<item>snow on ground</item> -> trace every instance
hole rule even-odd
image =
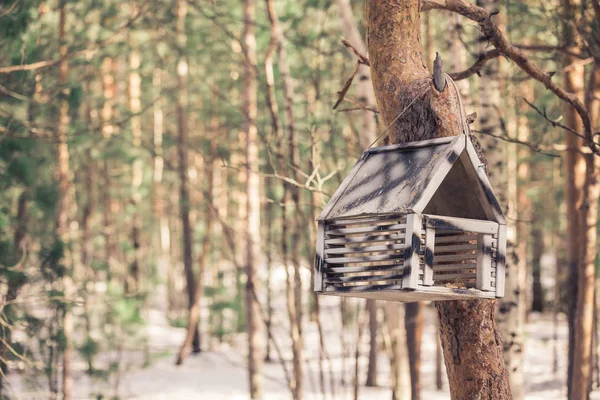
[[[247,375],[245,365],[245,337],[240,335],[232,346],[222,345],[198,355],[191,355],[181,367],[174,366],[175,353],[184,336],[184,329],[169,327],[157,313],[152,313],[148,322],[148,333],[153,360],[149,366],[143,367],[141,352],[126,354],[130,366],[121,379],[119,391],[120,399],[157,400],[199,399],[222,400],[247,399]],[[527,340],[525,352],[525,381],[528,400],[544,400],[565,398],[564,380],[566,364],[566,324],[562,316],[557,330],[558,374],[552,374],[553,354],[553,328],[551,315],[534,315],[530,317],[527,327]],[[339,312],[334,299],[323,300],[322,317],[331,364],[326,363],[325,380],[329,383],[333,371],[335,399],[351,399],[353,394],[352,381],[354,366],[354,344],[356,340],[356,332],[349,332],[345,337],[348,357],[343,358],[340,334]],[[423,361],[422,372],[423,400],[449,400],[446,381],[443,391],[435,391],[435,331],[433,310],[427,308],[423,347]],[[305,391],[307,399],[321,399],[318,371],[318,337],[314,323],[307,323],[305,334]],[[275,361],[263,366],[265,400],[290,398],[281,364]],[[85,374],[83,362],[77,362],[74,382],[75,399],[95,398],[95,394],[101,393],[108,399],[114,394],[113,387],[105,382],[90,381]],[[12,373],[9,377],[16,398],[30,400],[49,397],[42,389],[34,390],[26,384],[18,373]],[[388,387],[368,388],[360,386],[360,399],[378,400],[390,398],[390,391]],[[291,352],[284,321],[276,321],[275,334],[286,358],[291,360]],[[379,382],[385,385],[388,381],[389,365],[385,354],[381,353],[379,359]],[[364,332],[360,363],[361,381],[365,376],[368,332]],[[341,385],[341,371],[346,371],[346,385]],[[600,400],[600,390],[592,394],[592,399]],[[332,398],[329,387],[327,398]]]

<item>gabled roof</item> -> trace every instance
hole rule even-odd
[[[336,191],[320,215],[319,220],[375,214],[416,213],[428,213],[470,218],[491,220],[505,225],[505,220],[501,208],[470,139],[466,135],[462,135],[374,148],[366,151]]]

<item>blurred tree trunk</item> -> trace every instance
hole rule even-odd
[[[421,347],[423,327],[423,305],[419,302],[405,303],[405,314],[406,340],[410,367],[411,395],[411,400],[420,400],[420,396],[421,384],[420,380],[421,360]]]
[[[171,273],[171,256],[170,249],[171,245],[170,240],[171,236],[168,217],[165,213],[165,192],[163,184],[164,159],[163,152],[163,133],[164,125],[163,102],[161,96],[162,88],[163,70],[156,67],[153,71],[153,76],[152,80],[154,104],[153,105],[153,169],[152,192],[152,208],[156,224],[156,235],[153,235],[158,238],[158,245],[157,270],[158,280],[153,297],[154,306],[161,311],[165,318],[168,314],[169,309],[168,278]]]
[[[544,293],[541,278],[542,274],[541,261],[544,251],[544,241],[543,232],[540,225],[541,218],[538,213],[533,213],[533,219],[534,223],[531,235],[532,243],[532,297],[531,310],[534,312],[543,312],[545,306]]]
[[[62,383],[63,399],[68,400],[72,399],[72,342],[73,324],[70,300],[74,290],[71,278],[73,274],[69,251],[70,241],[70,234],[69,213],[73,204],[71,204],[71,185],[69,161],[68,133],[69,115],[68,90],[67,86],[68,64],[63,57],[58,66],[59,105],[55,138],[57,145],[57,167],[56,176],[58,187],[58,193],[56,211],[56,221],[55,234],[58,241],[62,242],[63,250],[63,261],[65,265],[69,266],[63,278],[63,294],[65,303],[62,320],[62,332],[63,336],[62,353],[63,358]],[[59,19],[58,23],[60,56],[64,57],[67,53],[66,38],[66,0],[59,0]]]
[[[369,329],[370,339],[367,375],[365,386],[374,387],[378,385],[377,376],[377,359],[378,361],[377,350],[378,323],[377,316],[378,308],[376,300],[369,299],[367,302],[367,308],[369,315]]]
[[[349,0],[338,0],[338,6],[342,30],[344,37],[362,54],[367,56],[367,48],[353,16],[352,8]],[[377,305],[375,300],[367,300],[367,307],[369,314],[369,326],[370,340],[369,361],[367,371],[366,386],[377,386],[377,332],[378,328],[377,317]],[[369,67],[361,64],[358,69],[357,75],[356,94],[358,99],[361,104],[373,109],[376,108],[376,102],[375,95],[371,79],[371,71]],[[366,149],[376,138],[376,123],[375,116],[372,111],[367,110],[357,111],[360,122],[359,142],[362,150]],[[353,61],[357,61],[356,55],[351,54]]]
[[[582,139],[569,133],[566,137],[566,144],[567,148],[565,160],[566,175],[565,184],[567,215],[567,247],[568,279],[568,312],[569,334],[567,379],[568,395],[572,394],[573,386],[574,360],[577,300],[578,294],[578,269],[582,262],[581,250],[580,245],[584,239],[581,234],[581,227],[580,208],[582,204],[586,165],[581,150],[583,143]],[[570,50],[578,50],[581,40],[573,24],[579,5],[579,0],[561,0],[562,12],[562,31],[563,44]],[[583,99],[584,93],[584,66],[575,62],[576,58],[566,54],[563,59],[564,74],[563,79],[565,90]],[[583,131],[582,124],[579,116],[570,105],[564,105],[565,125],[579,132]]]
[[[368,42],[372,76],[379,110],[384,123],[388,124],[415,98],[420,97],[392,127],[387,142],[395,143],[455,135],[463,131],[456,110],[458,101],[450,89],[439,93],[433,88],[431,75],[424,66],[420,41],[420,17],[418,0],[368,0],[366,8],[369,35]],[[496,301],[482,300],[437,302],[442,340],[452,399],[490,398],[503,400],[511,398],[507,372],[502,357],[502,341],[494,321]]]
[[[195,333],[198,329],[202,309],[201,304],[203,293],[203,282],[209,250],[213,223],[213,210],[215,206],[213,202],[214,175],[213,170],[213,155],[216,151],[215,143],[213,139],[209,154],[204,156],[204,174],[207,180],[207,187],[204,193],[205,204],[204,213],[205,228],[200,255],[198,260],[199,268],[192,305],[189,310],[186,335],[177,356],[176,365],[181,365],[189,353]],[[218,127],[211,127],[212,132],[218,132]]]
[[[405,318],[405,312],[404,305],[396,302],[385,302],[385,318],[386,322],[384,330],[384,341],[390,360],[390,384],[392,392],[392,400],[405,400],[409,398],[411,389],[409,359],[406,349],[406,331],[404,322]]]
[[[580,218],[579,225],[581,232],[581,241],[579,245],[580,257],[578,272],[577,295],[577,303],[575,315],[576,326],[574,331],[575,335],[574,342],[571,399],[576,400],[582,400],[589,399],[591,387],[593,368],[593,342],[594,313],[595,263],[597,252],[597,239],[598,205],[600,197],[600,186],[598,173],[600,166],[600,159],[596,155],[586,152],[583,156],[586,168],[581,205],[579,209]],[[587,110],[593,110],[592,119],[593,127],[596,128],[598,121],[598,97],[600,90],[597,86],[597,80],[600,76],[600,64],[596,62],[590,75],[585,94],[585,102]]]
[[[519,308],[520,318],[524,326],[527,317],[527,279],[528,251],[531,235],[532,206],[528,195],[529,183],[532,179],[530,166],[532,162],[532,151],[528,146],[512,144],[517,147],[514,153],[516,157],[516,187],[517,191],[515,213],[517,217],[516,228],[517,243],[516,248],[518,268],[518,281],[521,294],[520,299],[521,303]],[[523,101],[519,101],[520,98],[532,99],[534,95],[530,83],[524,82],[517,88],[519,95],[510,97],[519,102],[519,110],[517,120],[517,138],[522,142],[530,142],[529,122],[526,114],[530,107]],[[513,386],[513,398],[517,390],[515,386],[516,379],[511,369],[511,378]],[[519,392],[524,394],[523,381],[519,385]],[[522,368],[523,362],[520,354],[521,360],[519,364],[521,371],[519,376],[523,376]],[[519,352],[525,352],[522,347]]]
[[[481,70],[478,89],[479,93],[479,120],[482,133],[479,138],[486,155],[488,166],[488,176],[503,209],[508,218],[507,231],[506,280],[505,296],[499,302],[497,323],[504,340],[504,358],[510,374],[511,393],[514,399],[519,400],[524,397],[523,362],[524,329],[526,308],[525,297],[526,290],[523,285],[517,248],[517,230],[515,221],[519,219],[516,206],[517,200],[517,161],[514,147],[493,136],[507,136],[503,126],[508,123],[516,127],[513,117],[503,120],[501,112],[503,108],[500,84],[500,58],[488,61]],[[489,11],[497,11],[503,6],[499,0],[478,0],[476,4]],[[480,50],[485,51],[488,39],[480,35]],[[507,87],[504,92],[509,92]],[[497,22],[502,25],[503,21]],[[513,100],[509,97],[508,102]]]
[[[188,118],[187,114],[188,100],[187,88],[188,66],[185,54],[185,50],[187,39],[185,29],[185,22],[187,14],[187,4],[185,0],[177,0],[176,40],[178,49],[177,74],[177,115],[178,121],[177,125],[178,135],[177,147],[179,163],[178,168],[180,183],[180,215],[182,227],[183,251],[183,257],[188,299],[188,307],[190,311],[194,305],[195,281],[193,266],[193,256],[192,229],[190,219],[190,199],[188,170],[189,166],[188,155]],[[192,350],[195,354],[201,351],[200,337],[198,328],[196,325],[192,345]]]
[[[131,182],[131,187],[132,195],[131,200],[134,209],[132,219],[131,238],[133,250],[133,254],[132,259],[129,265],[129,270],[125,280],[125,292],[131,294],[135,294],[140,290],[141,236],[141,223],[140,206],[142,198],[141,192],[141,188],[143,181],[143,162],[141,156],[142,127],[140,114],[142,110],[141,103],[141,79],[140,75],[141,55],[139,51],[135,34],[131,34],[130,37],[131,48],[129,56],[128,99],[128,107],[131,114],[130,125],[133,148],[133,159]],[[135,2],[131,2],[132,12],[135,15],[136,7]]]
[[[106,277],[109,282],[112,278],[112,274],[114,271],[114,261],[116,254],[116,242],[113,235],[114,226],[113,221],[113,214],[115,207],[111,192],[112,183],[111,174],[111,162],[106,154],[103,161],[102,175],[103,183],[102,195],[103,209],[103,233],[104,239],[106,271]],[[115,132],[114,123],[115,80],[113,74],[114,64],[114,60],[109,57],[105,57],[102,62],[100,70],[102,76],[103,104],[101,112],[102,126],[102,134],[105,144],[105,152],[108,153],[111,138]]]
[[[246,190],[247,196],[246,211],[246,219],[243,223],[245,235],[246,254],[245,267],[247,276],[246,283],[246,324],[248,336],[248,370],[250,394],[251,399],[259,399],[263,397],[261,365],[262,361],[262,340],[260,316],[258,305],[259,282],[257,274],[260,252],[260,215],[259,172],[259,162],[256,119],[257,114],[256,39],[254,31],[255,17],[255,0],[244,0],[243,12],[244,20],[244,28],[242,38],[242,45],[244,57],[244,79],[243,102],[244,131],[246,138],[246,169]]]

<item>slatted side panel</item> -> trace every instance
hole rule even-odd
[[[433,274],[434,285],[440,286],[461,287],[474,288],[476,284],[476,280],[478,253],[478,233],[467,232],[458,230],[436,230],[435,235]],[[491,239],[492,249],[495,249],[497,241],[495,237]],[[492,250],[492,260],[495,260],[495,250]],[[495,270],[493,270],[491,276],[495,277]],[[495,278],[492,278],[492,286],[494,286]],[[495,262],[492,262],[492,268],[495,268]]]
[[[398,216],[376,217],[328,220],[325,228],[324,253],[324,285],[326,291],[372,291],[384,289],[401,289],[403,275],[405,242],[406,218],[403,214]]]

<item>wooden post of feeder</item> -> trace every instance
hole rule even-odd
[[[421,237],[422,223],[422,216],[417,214],[408,214],[406,221],[406,232],[404,260],[403,281],[402,287],[406,289],[416,289],[418,285],[420,258]]]

